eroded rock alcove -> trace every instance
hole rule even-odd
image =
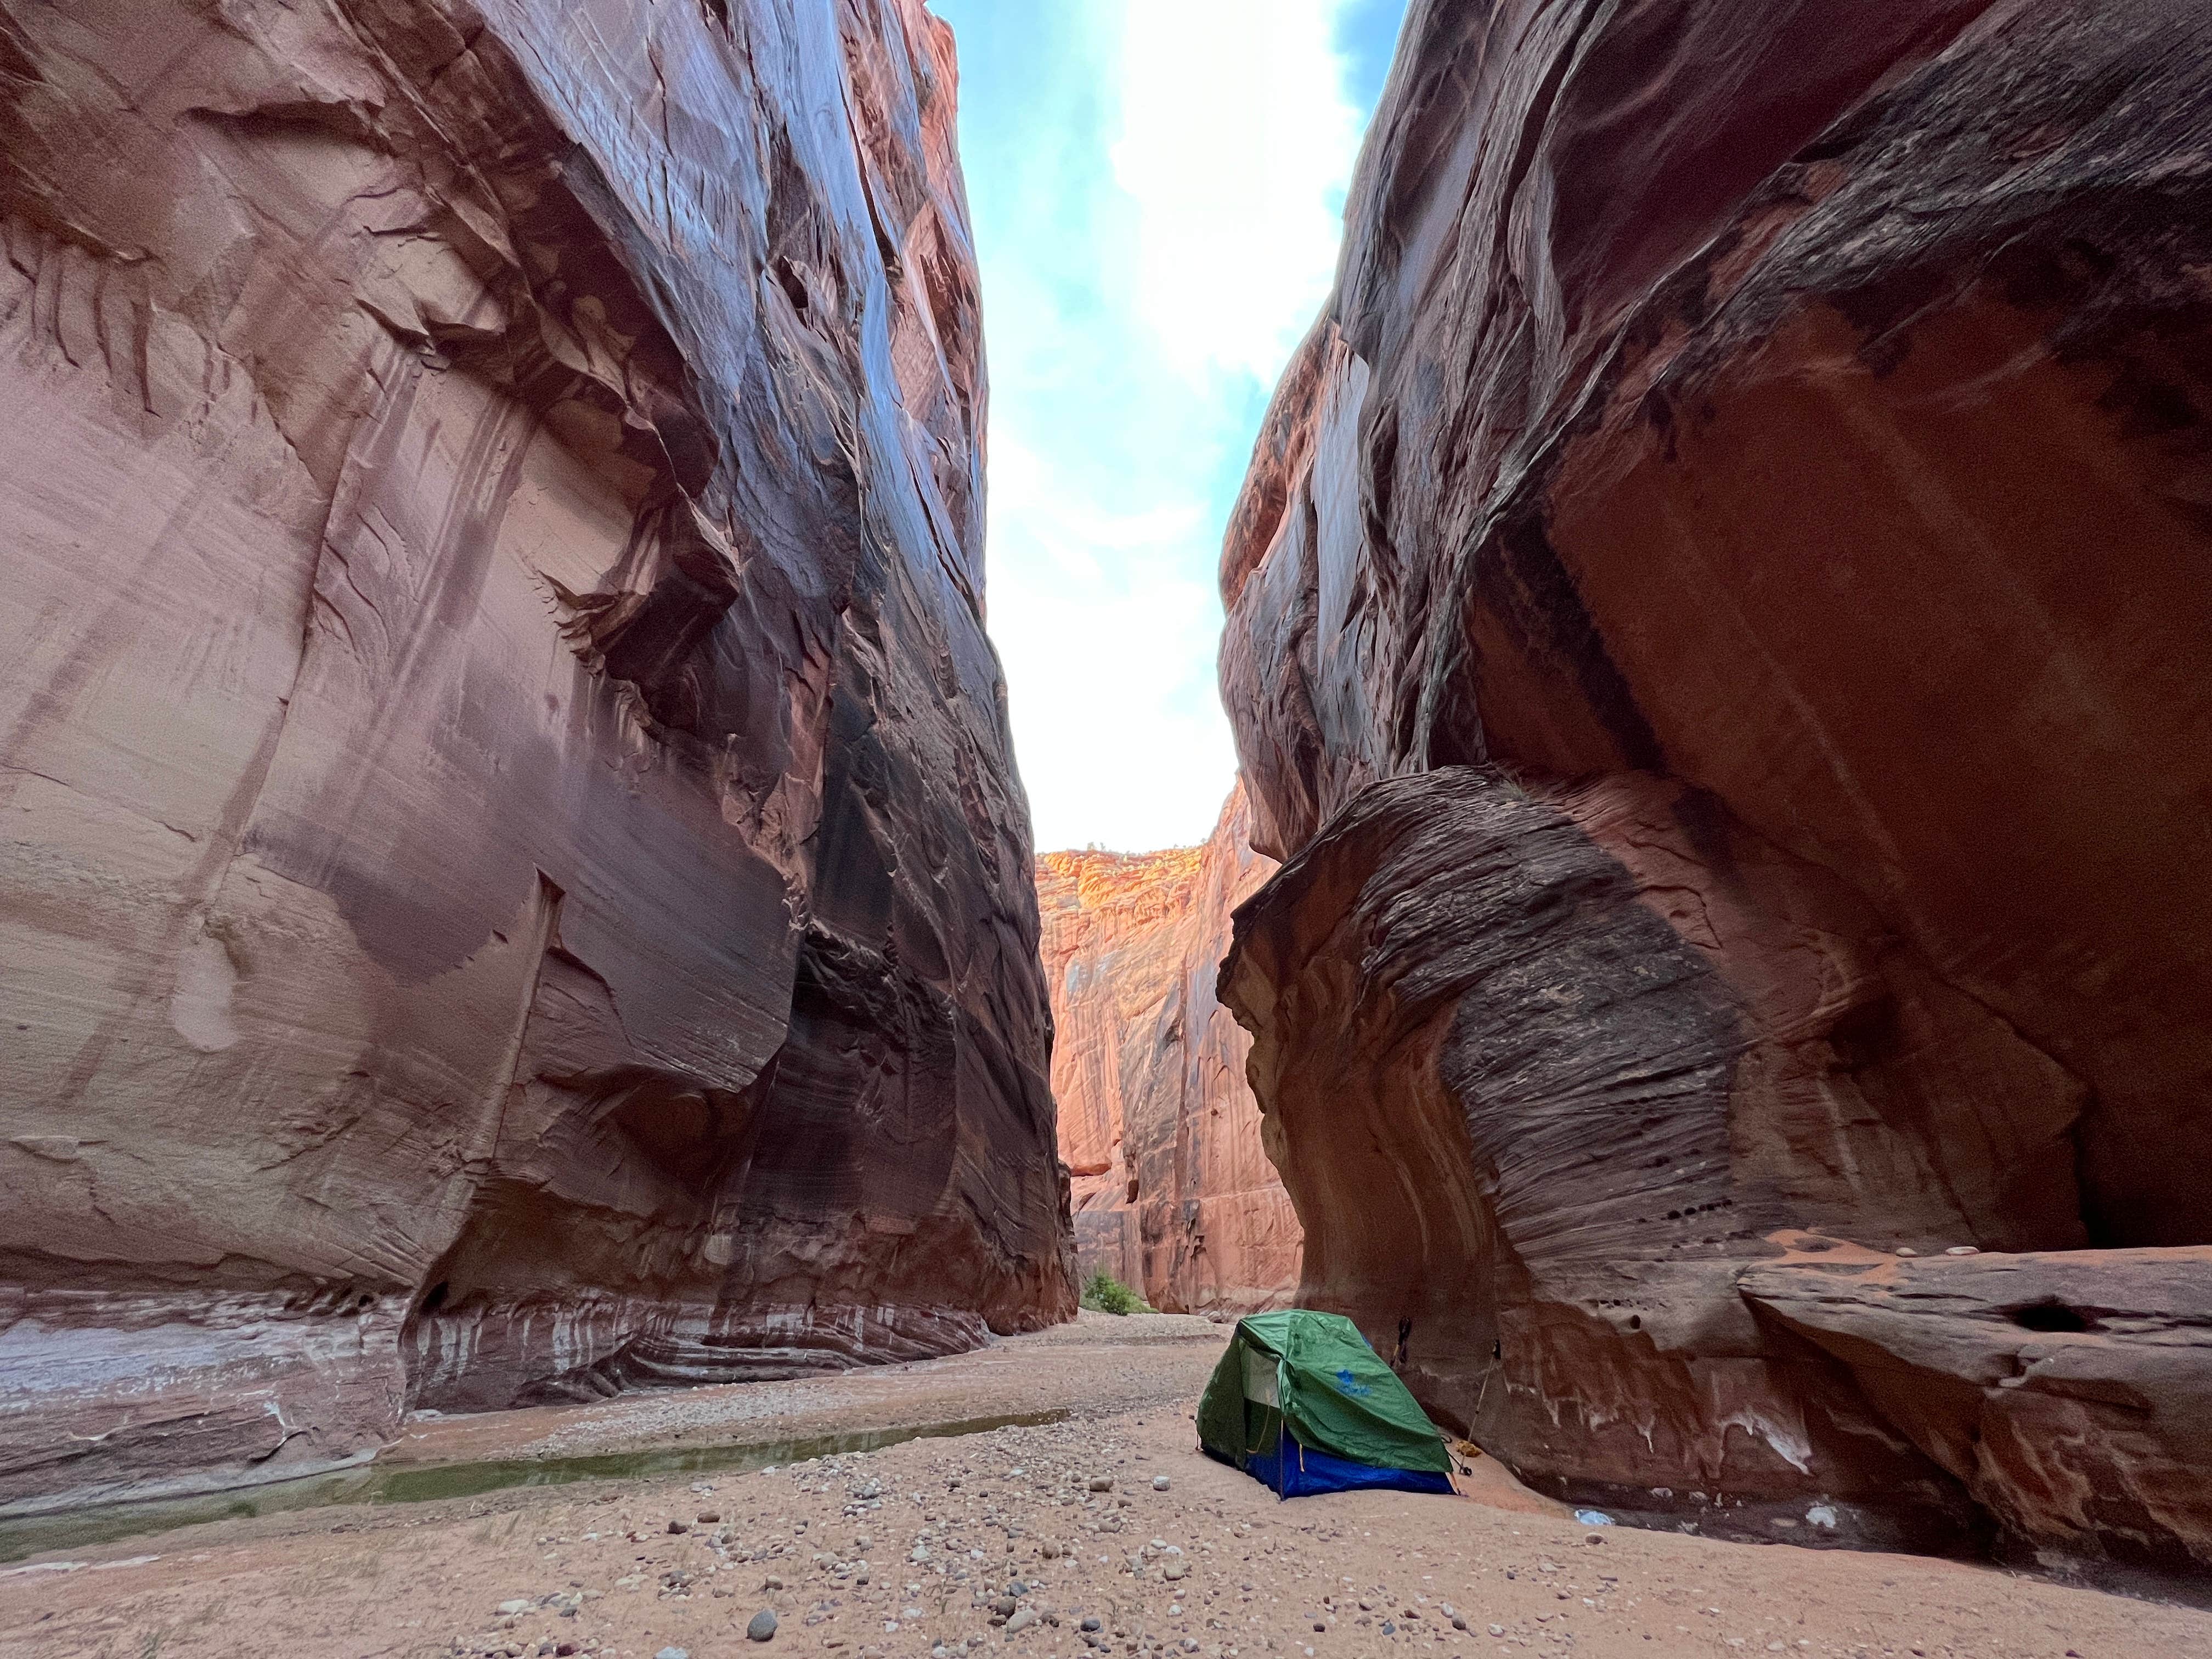
[[[1403,1335],[1416,1392],[1540,1487],[1632,1512],[1763,1536],[2006,1547],[2106,1565],[2212,1566],[2212,1444],[2202,1432],[2212,1205],[2197,1173],[2212,1151],[2212,20],[2191,4],[1923,0],[1865,10],[1750,3],[1464,6],[1416,0],[1354,185],[1339,289],[1279,391],[1224,550],[1223,684],[1252,799],[1255,846],[1286,864],[1239,913],[1221,995],[1255,1036],[1250,1073],[1307,1239],[1303,1297],[1356,1315],[1381,1347]]]
[[[951,38],[919,0],[790,5],[502,0],[102,0],[0,3],[0,516],[9,649],[0,742],[5,1001],[0,1507],[254,1479],[367,1455],[410,1406],[488,1407],[648,1382],[760,1376],[957,1349],[1073,1310],[1064,1188],[1057,1179],[1029,830],[981,610],[982,368],[975,269],[955,149]]]

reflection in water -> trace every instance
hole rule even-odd
[[[236,1491],[175,1499],[112,1504],[0,1523],[0,1561],[17,1560],[41,1552],[74,1549],[212,1521],[340,1504],[416,1503],[477,1496],[503,1489],[708,1472],[740,1473],[822,1457],[872,1451],[916,1438],[951,1437],[1064,1422],[1071,1413],[1060,1408],[774,1442],[655,1449],[562,1458],[516,1459],[428,1465],[378,1465]]]

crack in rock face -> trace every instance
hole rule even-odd
[[[10,413],[0,437],[13,688],[0,711],[0,907],[10,919],[9,1136],[0,1143],[5,1323],[18,1358],[0,1440],[0,1507],[214,1486],[347,1462],[390,1438],[402,1413],[939,1355],[1067,1317],[1074,1301],[1065,1180],[1058,1176],[1028,820],[981,613],[983,374],[976,277],[955,146],[952,39],[919,0],[641,7],[533,0],[51,6],[0,0],[0,361]]]
[[[2002,1547],[2051,1565],[2200,1574],[2212,1565],[2201,1436],[2168,1402],[2202,1391],[2206,1358],[2176,1340],[2212,1221],[2198,1169],[2212,1149],[2212,698],[2207,696],[2212,317],[2211,18],[2173,0],[2102,6],[1919,0],[1838,25],[1824,8],[1732,1],[1589,4],[1415,5],[1352,192],[1338,289],[1276,393],[1224,548],[1222,676],[1260,851],[1286,862],[1239,912],[1220,996],[1253,1036],[1250,1077],[1306,1240],[1300,1298],[1353,1315],[1429,1406],[1544,1490],[1620,1514],[1772,1539]]]

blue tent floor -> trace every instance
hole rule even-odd
[[[1285,1431],[1275,1446],[1250,1455],[1244,1471],[1285,1498],[1359,1490],[1395,1490],[1449,1496],[1455,1491],[1448,1477],[1439,1473],[1380,1468],[1334,1456],[1304,1446]],[[1206,1455],[1224,1462],[1231,1462],[1208,1449]]]

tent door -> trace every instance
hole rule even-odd
[[[1244,1395],[1249,1401],[1279,1409],[1280,1405],[1278,1384],[1278,1361],[1273,1357],[1261,1353],[1247,1345],[1243,1350]]]

